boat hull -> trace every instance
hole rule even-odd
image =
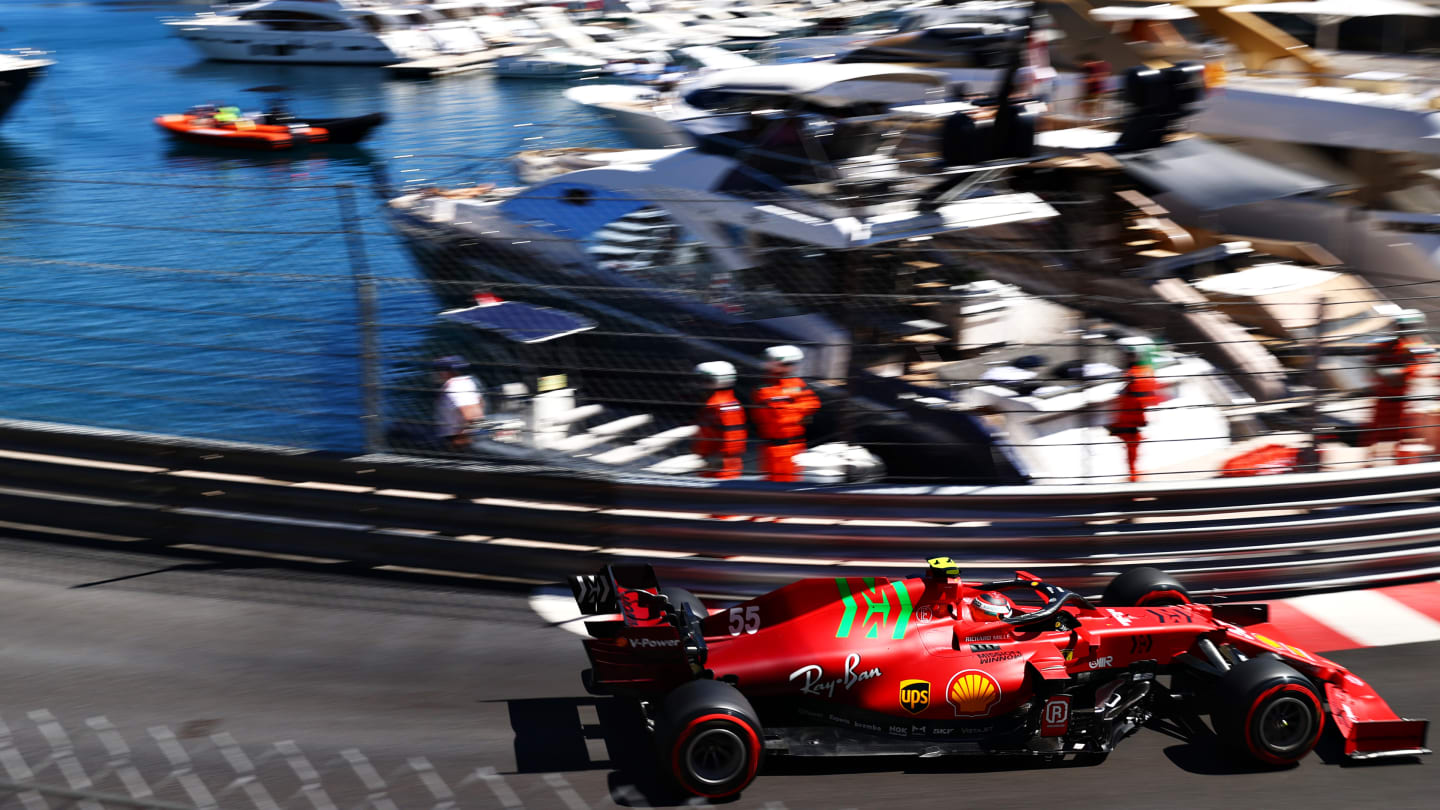
[[[160,129],[172,137],[186,143],[231,149],[242,149],[262,151],[278,151],[316,145],[344,145],[357,143],[386,119],[380,112],[363,116],[322,119],[295,119],[300,126],[263,124],[240,128],[204,123],[190,115],[168,115],[158,117],[155,122]]]
[[[213,26],[173,24],[172,31],[208,59],[219,61],[300,64],[387,65],[436,55],[440,50],[421,32],[394,32],[378,35],[355,32],[311,33],[252,30],[233,30],[236,26]]]
[[[38,61],[33,64],[24,65],[6,70],[0,71],[0,121],[3,121],[15,104],[21,99],[31,83],[43,72],[48,63]]]

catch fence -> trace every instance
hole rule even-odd
[[[1389,332],[1396,306],[1430,306],[1436,290],[1427,284],[1376,286],[1350,276],[1311,291],[1244,298],[1216,282],[1208,299],[1163,288],[1266,266],[1252,257],[1283,248],[1257,242],[1251,254],[1224,248],[1163,277],[1144,272],[1173,255],[1162,225],[1103,219],[1125,208],[1112,189],[1047,185],[1043,178],[977,172],[964,202],[998,212],[997,224],[843,249],[770,235],[745,244],[742,262],[668,212],[676,193],[587,199],[545,241],[442,228],[390,198],[506,205],[520,180],[510,168],[446,157],[399,161],[371,187],[310,182],[292,173],[276,184],[194,185],[128,173],[77,178],[27,172],[5,215],[0,295],[13,315],[0,329],[0,416],[352,453],[383,452],[484,459],[591,477],[649,473],[693,481],[703,462],[690,452],[698,406],[706,394],[692,368],[699,362],[726,359],[738,368],[737,392],[754,426],[753,390],[765,382],[764,348],[786,342],[807,352],[802,369],[824,404],[807,427],[807,483],[1111,483],[1125,479],[1124,445],[1111,434],[1126,363],[1118,339],[1148,333],[1159,339],[1156,367],[1165,401],[1151,411],[1139,462],[1146,480],[1170,483],[1215,476],[1227,461],[1236,472],[1268,471],[1276,462],[1247,452],[1281,444],[1299,469],[1343,469],[1430,457],[1440,438],[1427,372],[1407,392],[1412,444],[1359,449],[1370,429],[1375,341]],[[461,356],[484,392],[485,416],[463,447],[437,441],[437,391],[431,360]],[[485,318],[457,318],[477,294],[572,313],[585,329],[526,343]],[[832,204],[879,211],[902,200],[856,182]],[[1268,353],[1265,363],[1234,366],[1234,346]],[[1196,328],[1196,316],[1233,318],[1229,333]],[[743,469],[754,477],[760,439],[751,428]],[[571,205],[564,195],[534,198],[536,206]],[[508,326],[538,335],[525,312]],[[750,192],[743,204],[766,206],[766,193]],[[721,232],[734,209],[711,212]]]

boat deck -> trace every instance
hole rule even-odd
[[[507,46],[475,52],[460,54],[446,54],[384,66],[387,73],[393,77],[423,79],[469,72],[486,68],[495,61],[505,56],[517,56],[526,53],[529,49],[523,46]]]

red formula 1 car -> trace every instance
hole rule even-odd
[[[663,764],[683,790],[709,799],[737,795],[755,776],[763,755],[960,754],[1031,754],[1058,760],[1068,755],[1102,755],[1155,714],[1169,715],[1184,727],[1207,713],[1220,740],[1260,764],[1295,763],[1315,746],[1327,722],[1333,723],[1352,759],[1424,754],[1428,721],[1399,718],[1365,681],[1333,662],[1265,635],[1266,605],[1197,605],[1174,577],[1152,568],[1133,569],[1110,582],[1099,605],[1023,571],[1012,581],[963,583],[953,560],[937,557],[921,578],[848,577],[805,579],[711,615],[698,598],[679,588],[661,587],[649,566],[609,568],[597,575],[572,577],[570,584],[583,613],[618,613],[621,617],[588,622],[586,687],[593,693],[638,697],[652,725]]]

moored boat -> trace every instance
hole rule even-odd
[[[283,111],[217,121],[214,109],[197,108],[185,113],[158,116],[154,123],[169,135],[185,142],[211,146],[269,151],[324,144],[335,145],[356,144],[386,119],[383,112],[351,117],[303,119]]]

